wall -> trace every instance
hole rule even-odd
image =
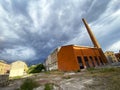
[[[15,61],[17,62],[13,62],[11,65],[11,68],[9,77],[21,76],[25,74],[27,70],[28,69],[26,64],[24,62],[20,61]]]
[[[61,47],[60,51],[58,53],[58,66],[59,70],[66,71],[75,71],[79,70],[83,68],[94,67],[102,65],[104,65],[106,62],[103,57],[102,57],[100,53],[103,53],[101,52],[100,52],[98,48],[86,47],[77,46],[71,45],[67,45],[69,46],[65,46]],[[88,57],[87,58],[88,61],[86,63],[86,59],[85,61],[84,57]],[[77,59],[80,58],[81,58],[82,62],[82,63]],[[95,58],[96,56],[97,60]]]
[[[9,83],[9,75],[0,75],[0,87],[5,86],[7,86]]]
[[[120,62],[120,51],[119,53],[115,53],[115,57],[116,56],[118,61]]]
[[[71,45],[67,46],[65,46],[61,47],[60,51],[58,53],[58,66],[59,70],[64,71],[75,71],[80,70],[79,65],[76,59],[75,60],[75,56],[73,50],[73,46]]]
[[[105,54],[105,55],[107,58],[109,62],[109,63],[118,62],[118,61],[114,53],[115,52],[110,51],[106,51]]]
[[[57,57],[58,49],[55,49],[48,57],[45,62],[46,69],[49,70],[54,70],[58,69],[58,62]]]
[[[6,63],[2,62],[0,62],[0,74],[7,74],[8,73],[10,69],[10,65]]]

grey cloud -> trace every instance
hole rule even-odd
[[[88,22],[92,23],[97,20],[99,20],[99,18],[105,11],[110,1],[109,0],[101,1],[97,1],[97,0],[92,4],[93,0],[83,0],[85,1],[79,0],[68,0],[70,1],[64,0],[56,0],[48,1],[46,2],[48,6],[49,7],[44,7],[48,9],[48,11],[42,11],[42,8],[39,7],[43,5],[38,1],[40,0],[29,0],[31,1],[25,0],[21,0],[23,1],[17,0],[13,0],[12,2],[11,0],[11,5],[6,6],[7,2],[4,1],[0,2],[0,4],[6,12],[7,14],[8,12],[10,17],[9,19],[5,17],[1,20],[7,24],[7,30],[3,29],[5,30],[0,29],[0,32],[12,31],[18,38],[5,37],[2,33],[0,35],[6,38],[4,39],[6,40],[0,41],[0,53],[1,51],[0,59],[5,59],[10,60],[8,61],[14,60],[18,58],[22,59],[30,63],[30,61],[32,62],[36,62],[38,61],[43,62],[44,59],[56,48],[62,45],[72,44],[87,45],[92,45],[89,37],[82,23],[81,19],[82,17],[86,17]],[[25,50],[27,47],[27,50],[33,50],[34,54],[33,57],[28,58],[24,57],[20,57],[20,55],[19,50],[20,52],[24,52],[24,48]],[[7,53],[7,50],[12,50],[13,52],[17,51],[17,55],[12,55],[9,53]],[[105,41],[98,38],[100,42],[100,43],[104,43]],[[47,13],[48,14],[45,18],[43,13]],[[30,14],[30,10],[34,11],[36,11]],[[29,6],[32,2],[33,7]],[[108,46],[108,44],[107,44],[103,44],[101,45]],[[119,33],[118,35],[113,38],[118,38]],[[105,39],[110,39],[110,37],[109,37]],[[16,49],[18,45],[19,49]],[[5,54],[6,55],[8,56],[5,58]],[[89,10],[90,6],[92,8]],[[115,39],[116,41],[120,39]],[[35,12],[35,16],[33,15]],[[37,22],[37,26],[35,25]],[[116,31],[117,33],[117,29],[116,27]],[[4,55],[4,58],[3,57],[2,55]],[[90,10],[89,11],[89,12],[86,11]],[[42,0],[45,1],[47,0]]]
[[[88,22],[91,22],[98,19],[101,15],[102,14],[104,13],[107,8],[107,6],[110,2],[112,0],[97,1],[99,0],[93,0],[93,2],[90,7],[89,6],[86,16],[85,14],[85,18],[86,18]]]

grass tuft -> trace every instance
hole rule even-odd
[[[47,83],[46,85],[45,83],[45,87],[44,90],[53,90],[53,84],[51,83]]]
[[[26,79],[20,87],[20,89],[18,90],[33,90],[33,88],[35,88],[39,86],[39,84],[32,79]]]

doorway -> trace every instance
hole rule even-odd
[[[79,62],[80,69],[84,69],[84,64],[83,66],[82,58],[79,56],[77,56],[78,64]]]
[[[86,65],[87,68],[90,68],[89,62],[87,56],[84,56],[84,58]]]

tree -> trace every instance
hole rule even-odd
[[[42,71],[43,70],[45,70],[45,66],[42,64],[36,64],[38,65],[31,66],[28,70],[27,72],[30,73],[38,73]]]

